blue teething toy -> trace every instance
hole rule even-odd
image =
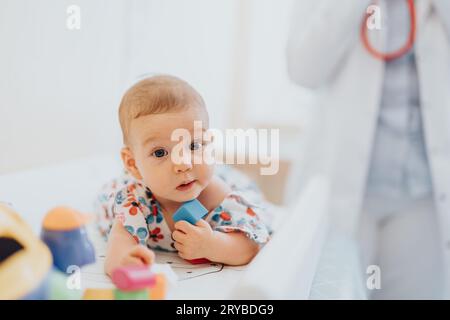
[[[194,225],[206,215],[208,211],[197,199],[193,199],[193,200],[182,203],[184,204],[173,214],[173,219],[176,223],[181,220],[184,220]],[[193,264],[202,264],[211,262],[205,258],[200,258],[196,259],[186,260]]]
[[[174,213],[173,218],[174,221],[177,222],[181,220],[184,220],[194,225],[208,213],[208,210],[196,199],[194,199],[183,203],[183,205]]]

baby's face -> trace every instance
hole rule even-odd
[[[135,161],[135,166],[139,172],[140,178],[151,190],[156,198],[177,202],[183,202],[191,200],[197,197],[210,181],[213,173],[213,165],[209,165],[202,161],[193,161],[197,157],[201,157],[206,143],[201,137],[194,137],[194,121],[202,121],[202,126],[205,131],[208,125],[208,118],[205,110],[201,108],[188,108],[188,109],[172,113],[154,114],[140,117],[132,121],[130,127],[130,148]],[[171,136],[173,131],[181,128],[188,130],[191,136],[191,141],[184,141],[182,146],[185,154],[191,153],[190,162],[185,157],[181,164],[174,163],[171,156],[173,149],[181,141],[171,141]]]

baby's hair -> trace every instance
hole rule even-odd
[[[185,81],[176,77],[162,74],[163,75],[156,75],[145,78],[139,81],[126,91],[121,101],[119,109],[119,119],[122,131],[124,144],[128,146],[128,139],[131,121],[145,115],[167,113],[180,111],[189,107],[200,107],[206,110],[204,101],[200,94],[190,85]]]

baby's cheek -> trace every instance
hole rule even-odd
[[[199,181],[202,186],[206,187],[211,180],[214,172],[214,165],[200,164],[201,165],[196,165],[196,173],[198,181]]]
[[[146,186],[147,186],[151,189],[153,193],[158,195],[163,196],[168,192],[169,188],[167,185],[167,181],[169,180],[167,175],[162,174],[163,170],[159,171],[154,171],[146,172],[146,174],[144,178],[144,182]]]

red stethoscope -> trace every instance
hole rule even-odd
[[[371,55],[381,60],[388,61],[396,59],[402,56],[408,52],[412,48],[414,44],[416,33],[416,17],[414,0],[406,0],[408,7],[410,15],[410,30],[409,34],[408,39],[404,46],[395,51],[387,53],[384,53],[374,48],[370,43],[368,37],[368,33],[367,22],[371,14],[366,13],[361,28],[361,39],[365,47]]]

